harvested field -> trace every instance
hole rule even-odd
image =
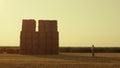
[[[91,54],[89,53],[61,53],[58,55],[27,55],[11,54],[0,54],[0,68],[120,68],[120,53],[96,53],[96,57],[91,57]]]

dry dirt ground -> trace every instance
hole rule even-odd
[[[91,57],[91,54],[89,53],[61,53],[58,55],[27,55],[11,54],[0,54],[0,68],[120,68],[120,53],[98,53],[94,54],[96,55],[95,57]]]

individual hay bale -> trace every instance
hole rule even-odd
[[[27,32],[35,32],[36,25],[36,21],[32,19],[26,20],[28,19],[24,19],[22,22],[22,31]]]

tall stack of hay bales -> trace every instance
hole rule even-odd
[[[59,34],[57,30],[57,21],[55,20],[39,20],[38,23],[39,23],[38,28],[38,32],[35,31],[36,25],[36,24],[35,20],[23,20],[22,27],[22,29],[20,39],[20,53],[23,54],[30,54],[45,55],[55,55],[59,53],[58,51],[59,47],[59,37],[58,33]]]
[[[58,50],[59,46],[58,44],[59,44],[58,36],[57,25],[57,21],[55,20],[39,20],[39,27],[38,31],[39,29],[39,34],[41,35],[45,35],[43,37],[45,38],[39,38],[40,41],[42,41],[44,40],[45,41],[40,43],[43,43],[39,45],[41,46],[43,45],[46,47],[42,48],[45,50],[45,54],[58,54]]]
[[[28,20],[23,20],[22,23],[22,30],[20,36],[20,53],[23,54],[31,54],[32,48],[33,50],[33,45],[32,40],[33,42],[32,36],[33,38],[33,33],[35,33],[36,21],[32,19]]]

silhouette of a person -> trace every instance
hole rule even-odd
[[[93,58],[95,55],[95,53],[94,48],[95,50],[94,46],[93,44],[91,48],[92,56]]]

